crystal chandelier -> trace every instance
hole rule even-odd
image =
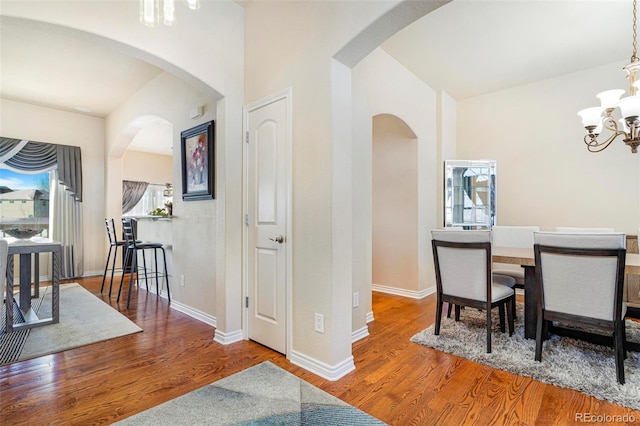
[[[163,25],[174,26],[176,22],[175,17],[175,0],[162,0],[162,15],[160,14],[160,0],[139,0],[140,4],[140,21],[146,26],[151,27],[155,27],[159,26],[160,18],[162,16]],[[185,0],[188,7],[193,10],[200,8],[200,0]]]
[[[628,145],[633,153],[637,153],[637,149],[640,144],[640,95],[636,95],[640,87],[640,81],[637,80],[640,61],[636,55],[637,47],[636,0],[633,0],[633,50],[630,63],[623,68],[626,71],[630,89],[630,96],[620,99],[625,91],[621,89],[607,90],[596,95],[601,100],[601,106],[584,109],[578,112],[584,126],[588,133],[584,136],[584,141],[590,152],[600,152],[607,148],[618,136],[622,136],[624,143]],[[605,141],[596,140],[603,128],[612,133]],[[619,108],[622,118],[618,120],[612,115],[616,108]]]

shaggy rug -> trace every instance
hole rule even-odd
[[[314,426],[325,425],[345,426],[386,425],[383,422],[300,379],[296,376],[267,361],[257,365],[121,421],[117,425],[151,425],[155,426],[168,425],[304,425]]]
[[[624,362],[626,385],[617,384],[613,349],[570,338],[553,335],[543,343],[542,362],[535,361],[535,339],[524,339],[524,328],[522,319],[523,305],[518,303],[518,313],[515,332],[513,336],[500,332],[496,308],[492,311],[496,314],[492,320],[494,327],[492,335],[492,353],[486,354],[486,334],[485,313],[477,310],[468,308],[462,311],[459,323],[443,316],[440,335],[435,337],[433,325],[411,337],[411,341],[465,358],[494,368],[529,377],[542,382],[576,390],[606,401],[640,411],[640,352],[629,352]],[[627,340],[640,342],[640,324],[627,320]]]
[[[6,304],[2,303],[0,326],[0,365],[24,360],[62,351],[113,338],[142,331],[143,330],[119,312],[76,283],[60,285],[60,323],[35,328],[7,333],[5,325],[6,317]],[[40,299],[32,299],[32,306],[41,318],[51,317],[51,287],[43,287],[40,291]],[[22,321],[22,316],[18,308],[14,304],[14,318],[18,319],[16,323]]]

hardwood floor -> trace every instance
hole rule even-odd
[[[330,382],[291,364],[283,356],[255,343],[245,341],[226,346],[213,342],[213,328],[168,307],[167,301],[140,289],[134,296],[129,311],[122,302],[118,309],[142,328],[143,332],[35,359],[0,367],[0,425],[105,424],[112,423],[208,384],[266,360],[274,363],[318,387],[392,425],[450,425],[477,424],[562,425],[575,423],[576,413],[588,413],[593,416],[632,416],[640,423],[640,413],[590,397],[578,392],[549,385],[481,365],[412,343],[409,337],[433,323],[436,297],[431,296],[419,301],[377,293],[373,295],[374,322],[369,324],[370,336],[354,344],[355,371],[338,381]],[[101,277],[74,280],[107,302],[106,296],[100,296]]]

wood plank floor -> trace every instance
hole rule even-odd
[[[354,344],[355,371],[338,381],[330,382],[291,364],[281,355],[252,342],[241,342],[226,346],[213,342],[213,328],[168,307],[167,301],[139,289],[130,309],[110,303],[142,328],[144,332],[51,355],[0,367],[0,425],[109,424],[169,400],[266,360],[274,363],[318,387],[392,425],[461,425],[465,424],[554,425],[575,424],[576,413],[588,413],[593,416],[633,416],[640,424],[640,413],[569,390],[548,385],[461,359],[410,342],[410,337],[434,322],[434,295],[418,301],[379,293],[373,295],[374,322],[369,324],[370,336]],[[76,280],[100,298],[101,277]]]

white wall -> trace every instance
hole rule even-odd
[[[610,88],[625,88],[627,83],[622,70],[623,63],[615,63],[458,102],[458,159],[497,159],[497,223],[503,225],[538,225],[546,229],[556,226],[613,227],[618,231],[636,234],[639,223],[639,169],[640,155],[631,153],[629,148],[619,139],[606,150],[598,154],[588,152],[583,142],[585,132],[576,113],[582,108],[599,105],[596,93]]]
[[[344,137],[344,129],[349,129],[341,119],[347,120],[351,110],[349,93],[333,93],[333,77],[340,80],[340,87],[351,90],[343,79],[350,72],[332,63],[332,57],[357,34],[394,4],[387,2],[280,2],[260,1],[248,3],[245,9],[246,69],[245,82],[246,104],[258,100],[288,87],[293,88],[293,259],[293,353],[301,360],[330,369],[349,368],[351,356],[351,269],[334,263],[334,238],[339,237],[334,232],[351,234],[351,227],[333,226],[343,222],[346,215],[351,223],[350,202],[342,212],[334,200],[343,199],[340,190],[351,191],[350,177],[334,180],[344,171],[343,152],[334,157],[334,144],[349,144],[349,134],[338,142],[333,137]],[[325,332],[321,334],[314,332],[314,312],[325,316]],[[334,170],[334,161],[340,163]],[[342,247],[350,253],[351,247]]]
[[[418,147],[415,135],[403,121],[392,115],[383,114],[373,117],[373,187],[372,230],[373,238],[372,275],[374,284],[408,290],[417,291],[418,287],[418,204],[418,168],[417,157]]]
[[[157,180],[153,182],[171,182],[174,186],[174,196],[173,217],[171,221],[173,270],[169,272],[172,277],[171,284],[173,300],[212,318],[217,316],[216,303],[216,271],[221,260],[216,257],[217,245],[223,235],[217,230],[217,210],[221,204],[218,199],[214,200],[184,202],[182,198],[181,167],[181,131],[216,118],[216,100],[205,95],[171,74],[163,72],[110,114],[106,121],[107,125],[109,161],[108,178],[112,185],[107,196],[109,206],[117,206],[117,200],[121,199],[121,180],[129,175],[127,159],[131,154],[122,152],[135,134],[138,123],[157,119],[166,120],[173,125],[173,155],[170,159],[170,171],[169,180]],[[205,105],[204,115],[194,121],[188,117],[188,111],[198,105]],[[184,274],[185,287],[181,287],[178,280]],[[118,217],[120,212],[113,211],[114,217]],[[219,183],[219,169],[215,175]]]
[[[190,203],[182,206],[174,204],[174,213],[184,218],[184,225],[174,232],[176,253],[179,246],[190,247],[202,246],[193,257],[187,249],[183,258],[174,257],[176,273],[189,271],[193,274],[181,293],[176,294],[176,301],[215,315],[217,322],[216,339],[227,343],[241,338],[241,246],[242,148],[241,144],[244,62],[244,31],[242,7],[233,1],[202,2],[201,8],[195,13],[181,14],[179,24],[174,27],[147,28],[138,22],[139,6],[138,1],[51,1],[2,1],[2,16],[40,21],[52,31],[61,31],[118,49],[123,52],[147,61],[179,77],[201,92],[216,99],[217,105],[210,105],[212,114],[217,119],[216,176],[216,201]],[[109,116],[104,144],[98,147],[109,155],[106,161],[110,173],[105,179],[108,208],[104,209],[104,200],[96,204],[100,207],[99,218],[107,215],[114,216],[111,204],[120,202],[118,197],[122,164],[115,152],[109,150],[128,120],[120,122]],[[186,118],[179,122],[174,122],[174,133],[197,124]],[[174,179],[178,168],[178,160],[174,158]],[[152,116],[154,111],[145,111]],[[100,258],[103,250],[100,246]]]
[[[123,170],[122,179],[126,180],[139,181],[155,184],[164,184],[173,182],[173,157],[171,156],[128,150],[123,157]]]
[[[372,117],[381,114],[390,114],[402,119],[417,137],[417,151],[415,162],[417,169],[417,208],[415,244],[417,252],[417,286],[410,289],[375,287],[378,289],[416,298],[424,297],[434,291],[435,281],[429,231],[439,226],[438,189],[441,185],[438,131],[438,101],[436,92],[410,72],[382,49],[376,49],[353,69],[354,93],[366,100],[359,99],[357,104],[360,111],[354,113],[358,120],[367,120],[365,124],[357,121],[353,128],[360,130],[354,136],[354,169],[359,171],[358,178],[354,177],[354,212],[360,212],[358,220],[354,220],[354,253],[370,252],[372,242],[363,235],[371,234],[372,225],[371,216],[372,171],[371,166]],[[369,289],[372,283],[371,272],[372,268],[371,257],[364,259],[360,256],[354,263],[354,276],[367,282],[354,281],[354,288]]]
[[[104,157],[103,153],[104,143],[104,119],[3,99],[0,99],[0,136],[58,144],[76,146],[81,148],[83,168],[83,229],[85,234],[84,255],[84,275],[102,274],[104,270],[105,253],[103,244],[89,244],[90,241],[102,242],[107,238],[104,226]]]

